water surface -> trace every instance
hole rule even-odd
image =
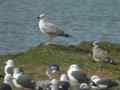
[[[65,32],[69,33],[69,34],[73,35],[74,38],[63,38],[59,37],[55,39],[55,42],[62,44],[67,44],[65,43],[72,44],[76,44],[80,42],[81,41],[87,41],[101,39],[107,40],[116,43],[120,43],[120,9],[120,0],[0,0],[0,54],[5,53],[9,53],[25,51],[25,50],[37,45],[42,42],[47,40],[47,36],[42,34],[43,33],[38,32],[38,21],[36,17],[41,13],[46,13],[51,21],[57,24],[63,28]]]

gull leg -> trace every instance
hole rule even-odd
[[[46,42],[45,41],[45,45],[50,45],[51,44],[50,39]]]
[[[50,35],[48,35],[48,40],[47,41],[43,41],[42,44],[41,42],[39,46],[49,45],[53,43],[52,42],[54,38],[53,34],[52,36]]]
[[[46,41],[45,45],[49,45],[52,44],[52,43],[54,36],[47,36],[49,37],[47,43]]]

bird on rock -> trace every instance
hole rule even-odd
[[[50,42],[51,41],[56,37],[59,36],[66,37],[70,37],[70,35],[65,33],[60,27],[55,24],[48,21],[48,19],[47,15],[43,14],[39,14],[41,15],[37,18],[39,19],[38,25],[39,23],[39,28],[41,32],[48,35],[49,39],[48,42],[49,40],[48,45]]]

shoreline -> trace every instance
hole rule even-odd
[[[85,48],[83,47],[84,45],[89,47],[86,48],[90,47],[88,48],[92,48],[90,46],[92,42],[93,41],[84,41],[80,42],[81,43],[74,45],[76,44],[63,45],[64,44],[60,44],[62,45],[55,43],[49,45],[45,45],[41,43],[39,45],[27,48],[27,49],[16,52],[6,52],[8,51],[0,53],[0,56],[9,55],[14,55],[27,52],[28,51],[33,48],[39,47],[50,46],[57,46],[69,48],[73,48],[74,47],[75,48],[83,46],[81,47]],[[101,46],[102,44],[106,45],[109,44],[115,46],[120,46],[120,43],[115,43],[103,41],[104,42],[100,42]]]

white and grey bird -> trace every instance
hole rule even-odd
[[[58,72],[60,72],[60,66],[57,64],[50,64],[49,63],[48,68],[46,72],[46,76],[47,75],[49,79],[53,79],[51,78]]]
[[[98,44],[100,43],[98,41],[94,41],[93,44],[92,52],[92,56],[95,62],[103,62],[112,64],[116,64],[115,63],[111,58],[107,51],[102,49],[103,48],[100,48]]]
[[[13,78],[11,74],[6,74],[4,77],[3,83],[0,85],[0,90],[12,90],[13,86],[12,80]]]
[[[80,89],[78,90],[90,90],[90,88],[88,84],[86,83],[81,83],[80,85]]]
[[[118,86],[118,83],[115,81],[111,79],[106,78],[102,78],[97,75],[93,75],[92,77],[91,75],[91,88],[104,89],[110,88],[116,86]]]
[[[5,62],[6,65],[4,67],[4,73],[7,74],[11,74],[12,76],[13,72],[13,71],[15,67],[15,61],[11,59],[8,59],[6,63]]]
[[[39,18],[38,16],[39,21],[38,24],[39,24],[39,28],[41,32],[48,35],[49,39],[48,41],[52,41],[53,39],[54,38],[58,36],[69,37],[70,37],[70,35],[65,33],[60,27],[48,21],[48,17],[44,14],[40,14]]]
[[[87,82],[89,81],[88,77],[84,74],[83,75],[80,71],[80,65],[74,64],[70,66],[67,72],[69,79],[69,80],[71,87],[75,87],[76,90],[79,90],[80,83]]]
[[[13,78],[13,83],[16,88],[30,89],[31,90],[35,89],[35,84],[36,84],[34,80],[28,75],[23,72],[20,68],[16,68],[14,69]]]

